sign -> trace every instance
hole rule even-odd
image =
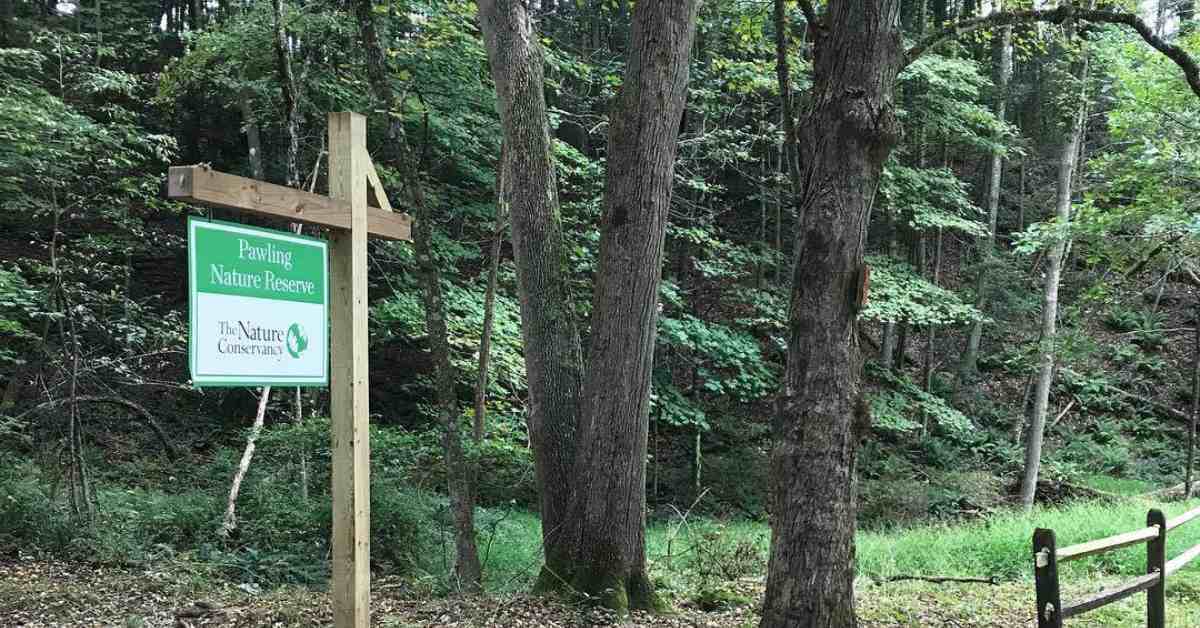
[[[192,217],[188,220],[189,290],[189,363],[193,383],[197,386],[326,386],[328,382],[328,253],[325,241],[281,232]]]

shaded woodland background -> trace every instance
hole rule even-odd
[[[219,534],[228,488],[259,400],[255,390],[192,388],[186,370],[185,215],[200,210],[164,200],[166,166],[204,162],[223,171],[324,191],[325,113],[346,110],[368,113],[371,152],[394,158],[405,144],[418,152],[418,171],[380,167],[385,184],[401,189],[419,178],[428,243],[444,301],[454,396],[474,485],[481,556],[489,588],[524,588],[536,574],[536,564],[489,570],[491,540],[529,526],[538,503],[526,423],[528,407],[514,266],[496,181],[501,135],[486,53],[472,2],[397,0],[373,6],[395,106],[380,107],[353,7],[336,2],[229,2],[105,0],[81,4],[0,0],[0,529],[0,551],[139,562],[183,555],[221,577],[264,584],[324,582],[329,528],[327,393],[275,389],[242,492],[232,538]],[[1043,503],[1162,488],[1184,480],[1188,417],[1195,411],[1200,274],[1200,105],[1171,64],[1127,31],[1084,25],[1089,71],[1080,73],[1081,46],[1053,24],[1017,24],[1007,53],[1000,30],[984,30],[921,57],[902,72],[896,100],[905,135],[887,162],[868,228],[870,290],[857,339],[868,357],[870,435],[859,452],[859,524],[868,530],[985,517],[1017,500],[1026,425],[1036,406],[1045,273],[1062,244],[1058,322],[1037,497]],[[710,521],[765,521],[773,407],[784,367],[795,210],[784,152],[772,3],[708,2],[701,9],[678,148],[656,336],[646,493],[650,520],[671,525],[687,512]],[[429,277],[409,244],[371,243],[373,546],[378,569],[444,589],[452,527],[431,341],[422,290]],[[545,87],[577,321],[585,336],[597,258],[609,108],[621,83],[631,11],[626,1],[546,2],[534,10],[545,54]],[[692,558],[698,578],[735,578],[766,555],[761,538],[713,544],[723,553]],[[1164,0],[1139,9],[1160,33],[1192,51],[1200,49],[1193,2]],[[901,9],[907,38],[982,10],[974,1],[914,0]],[[810,84],[811,49],[802,12],[791,8],[791,97],[803,104]],[[1055,218],[1056,183],[1072,118],[1082,119],[1069,224]],[[477,411],[481,341],[492,262],[497,270],[484,418]]]

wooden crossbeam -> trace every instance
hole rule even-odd
[[[168,198],[211,206],[244,211],[260,215],[344,230],[351,228],[351,206],[345,201],[296,189],[220,172],[204,166],[171,166],[168,178]],[[411,219],[408,214],[398,213],[375,207],[367,207],[367,229],[370,235],[393,240],[411,241]],[[386,199],[380,185],[376,196]]]

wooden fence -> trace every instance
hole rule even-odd
[[[1151,509],[1147,515],[1147,526],[1141,529],[1063,548],[1057,549],[1053,530],[1040,528],[1034,531],[1033,540],[1037,610],[1037,624],[1039,628],[1062,628],[1064,620],[1104,606],[1143,591],[1147,592],[1146,628],[1165,628],[1165,592],[1166,578],[1178,571],[1200,555],[1200,543],[1170,561],[1166,560],[1166,541],[1168,532],[1200,517],[1200,508],[1197,508],[1167,521],[1159,509]],[[1146,574],[1083,600],[1064,605],[1061,601],[1058,568],[1060,563],[1100,554],[1140,543],[1147,543],[1147,565]]]

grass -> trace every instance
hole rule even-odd
[[[1039,508],[1030,513],[1004,512],[981,522],[936,524],[859,533],[856,540],[859,576],[876,582],[896,575],[922,575],[995,577],[1004,581],[1025,581],[1031,579],[1031,535],[1036,527],[1054,528],[1059,547],[1093,540],[1143,527],[1149,503],[1135,500],[1122,503],[1079,503],[1059,508]],[[727,522],[701,520],[652,523],[647,531],[647,557],[657,578],[683,574],[716,580],[724,576],[759,576],[764,574],[770,531],[764,523],[743,521]],[[509,511],[490,529],[481,524],[480,549],[491,591],[521,591],[530,585],[540,564],[540,525],[535,515],[522,511]],[[1064,565],[1061,569],[1064,585],[1101,578],[1143,573],[1145,557],[1143,546],[1139,545]],[[1168,560],[1200,541],[1200,520],[1171,532],[1168,539]],[[1200,505],[1200,500],[1162,506],[1168,518]],[[1184,571],[1193,574],[1200,570],[1200,562]]]
[[[1100,474],[1084,475],[1080,480],[1080,484],[1103,492],[1120,495],[1133,496],[1144,494],[1154,490],[1157,486],[1147,481],[1131,478],[1121,478]]]
[[[1054,529],[1059,547],[1094,540],[1143,527],[1149,504],[1141,500],[1121,503],[1081,503],[1059,508],[1039,508],[1030,513],[1013,512],[997,515],[985,521],[971,524],[925,526],[901,530],[861,533],[858,538],[858,569],[861,574],[875,579],[903,574],[975,576],[994,576],[1006,580],[1030,578],[1031,534],[1038,527]],[[1139,545],[1064,565],[1060,571],[1065,582],[1094,575],[1130,575],[1145,572],[1145,550]],[[1173,530],[1168,537],[1168,559],[1200,542],[1200,522]],[[1185,503],[1166,504],[1162,509],[1170,517],[1200,505],[1200,499]]]

